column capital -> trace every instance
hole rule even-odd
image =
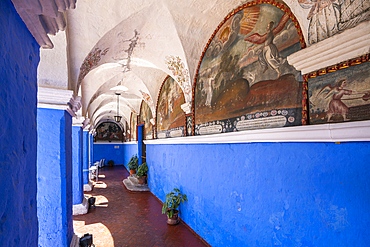
[[[184,114],[190,114],[192,111],[191,106],[192,108],[191,102],[186,102],[188,103],[185,103],[181,105],[181,109],[186,113]]]
[[[37,95],[38,103],[37,108],[46,108],[53,109],[66,110],[72,117],[76,117],[76,113],[82,106],[81,97],[74,95],[72,90],[57,89],[55,88],[38,87],[38,91]]]

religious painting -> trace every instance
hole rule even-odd
[[[125,140],[123,141],[130,141],[129,137],[130,139],[130,130],[128,122],[126,120],[125,126],[126,124],[125,135]]]
[[[364,21],[370,20],[370,0],[318,0],[314,1],[310,0],[298,0],[298,2],[303,9],[310,9],[306,19],[309,20],[308,39],[309,44],[315,43],[332,36],[337,33],[353,27]]]
[[[144,101],[143,100],[141,105],[140,112],[140,124],[144,122],[145,123],[144,126],[145,140],[148,140],[153,139],[153,130],[152,125],[150,121],[153,117],[152,118],[152,113],[150,108],[148,104]]]
[[[367,62],[348,67],[318,76],[312,75],[308,78],[310,124],[319,124],[324,123],[352,121],[366,120],[370,120],[370,62]]]
[[[297,33],[296,20],[292,21],[289,16],[289,10],[286,6],[279,3],[275,3],[278,7],[264,3],[241,8],[233,12],[215,32],[203,56],[198,70],[194,93],[195,117],[195,134],[200,135],[256,129],[302,125],[302,105],[303,79],[299,71],[289,64],[286,57],[304,47],[303,38]]]
[[[96,131],[95,140],[93,141],[122,141],[123,143],[123,133],[121,129],[116,123],[108,122],[104,122],[97,127]]]
[[[162,86],[158,100],[157,107],[157,115],[156,119],[157,121],[156,125],[157,129],[157,138],[161,138],[180,137],[185,136],[185,114],[181,107],[185,102],[183,91],[176,81],[171,77],[167,77]]]
[[[131,115],[130,125],[130,129],[131,133],[130,132],[131,141],[137,141],[137,114],[136,114],[132,112]]]

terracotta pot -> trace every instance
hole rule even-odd
[[[130,170],[130,175],[133,176],[131,175],[136,174],[136,170]]]
[[[145,184],[146,182],[146,176],[142,176],[141,178],[138,178],[139,184]]]
[[[167,218],[167,224],[172,225],[177,225],[179,222],[178,215],[179,211],[177,210],[175,210],[173,216],[171,218]]]

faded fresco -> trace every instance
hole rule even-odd
[[[144,122],[145,122],[144,128],[145,132],[145,140],[148,140],[153,139],[153,126],[150,122],[150,119],[152,119],[152,113],[150,108],[148,104],[144,101],[142,101],[140,112],[140,124]]]
[[[131,133],[130,132],[131,140],[132,141],[137,141],[137,114],[131,113],[130,127]]]
[[[124,141],[127,142],[129,141],[130,132],[129,125],[129,124],[126,120],[125,126],[126,124],[125,134]]]
[[[302,0],[298,0],[301,7],[306,9],[310,9],[307,18],[309,20],[308,39],[309,44],[312,44],[332,36],[337,33],[353,27],[363,21],[370,20],[370,0]]]
[[[323,75],[308,79],[310,111],[310,124],[315,124],[333,122],[355,121],[362,120],[370,120],[370,62],[364,63]]]
[[[158,101],[156,122],[157,132],[157,138],[161,138],[178,137],[185,136],[185,112],[181,109],[181,105],[185,103],[184,95],[178,83],[174,81],[173,77],[168,77],[163,84],[159,97]]]
[[[270,4],[261,4],[248,7],[236,13],[222,25],[213,38],[206,51],[200,66],[197,79],[194,98],[195,110],[195,134],[198,135],[254,129],[301,125],[302,113],[302,75],[287,63],[286,57],[291,54],[301,49],[300,39],[294,24],[286,13],[280,9]]]
[[[108,141],[122,141],[123,143],[123,133],[119,126],[117,124],[110,122],[106,122],[99,125],[96,130],[95,140],[93,141],[103,141],[101,140]]]

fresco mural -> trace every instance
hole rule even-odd
[[[309,44],[312,44],[332,36],[337,33],[353,27],[362,22],[370,19],[370,1],[368,0],[298,0],[301,7],[306,9],[310,9],[307,18],[309,20],[308,39]]]
[[[123,143],[123,133],[121,129],[116,123],[108,122],[104,122],[97,127],[96,132],[97,132],[94,138],[94,141],[122,141]]]
[[[347,121],[370,120],[370,61],[349,67],[346,64],[343,69],[317,76],[320,72],[311,74],[308,79],[309,95],[310,124],[316,124],[332,122],[342,122]]]
[[[156,128],[157,126],[157,138],[181,137],[185,135],[185,112],[181,109],[181,105],[185,103],[185,99],[182,90],[178,84],[172,77],[167,77],[162,86],[158,100],[157,107]]]
[[[131,141],[137,141],[137,114],[133,113],[131,113],[130,127],[131,133],[130,138],[131,136]]]
[[[145,140],[148,140],[153,139],[153,126],[150,122],[150,119],[152,119],[152,113],[150,108],[148,104],[144,101],[143,100],[141,105],[140,112],[140,124],[143,122],[145,122],[144,128],[145,130]]]
[[[195,117],[195,134],[200,135],[254,129],[279,127],[301,125],[302,115],[302,75],[287,63],[286,57],[304,47],[304,43],[299,42],[304,39],[299,36],[295,25],[287,13],[275,6],[266,3],[246,7],[233,13],[219,28],[213,37],[201,61],[197,76],[194,95]],[[278,3],[276,4],[288,11],[286,7]]]
[[[129,139],[130,137],[130,130],[128,122],[126,120],[125,126],[126,124],[125,135],[124,141],[126,142],[131,140]]]

